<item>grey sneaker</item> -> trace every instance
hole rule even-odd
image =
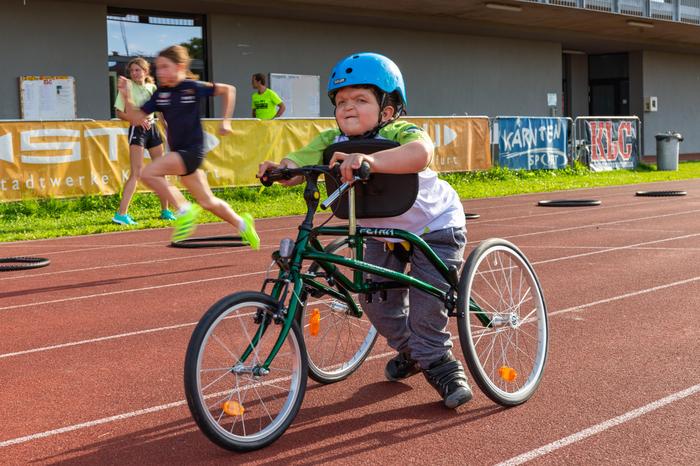
[[[400,352],[393,358],[388,361],[385,368],[385,375],[386,379],[393,382],[404,379],[416,374],[421,371],[421,369],[415,360],[412,359],[408,353]]]
[[[449,408],[455,408],[471,400],[472,396],[472,392],[467,380],[462,364],[452,356],[451,352],[447,352],[440,360],[436,361],[430,365],[429,369],[423,371],[425,378],[438,392],[443,399],[445,406]]]

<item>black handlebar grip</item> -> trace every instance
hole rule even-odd
[[[267,171],[261,176],[260,180],[261,184],[266,187],[271,187],[274,182],[270,177]]]
[[[361,180],[364,181],[368,180],[370,175],[370,167],[368,162],[364,161],[363,162],[358,171],[358,175]]]

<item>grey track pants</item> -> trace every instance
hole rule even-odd
[[[361,296],[361,303],[370,320],[380,334],[386,338],[390,347],[402,352],[410,352],[412,358],[418,361],[422,368],[427,368],[433,362],[441,358],[453,346],[447,329],[448,317],[443,304],[440,300],[414,288],[407,289],[387,290],[386,300],[381,300],[379,294],[374,295],[371,303],[368,303],[365,296]],[[460,271],[466,242],[466,231],[455,227],[427,233],[421,237],[447,265],[455,265]],[[365,260],[370,263],[393,270],[405,272],[409,264],[400,261],[396,256],[384,248],[384,242],[368,238],[365,251]],[[448,285],[422,252],[414,250],[410,260],[410,276],[445,290]],[[373,281],[385,281],[380,277],[368,275]]]

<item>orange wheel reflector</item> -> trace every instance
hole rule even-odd
[[[505,366],[501,366],[499,369],[499,376],[504,380],[508,382],[512,382],[517,379],[517,374],[516,370],[511,367]]]
[[[319,332],[320,328],[320,312],[316,307],[312,312],[312,313],[309,319],[309,332],[311,336],[317,336]]]
[[[240,404],[237,401],[229,400],[222,403],[222,409],[227,415],[232,416],[240,416],[244,414],[245,408]]]

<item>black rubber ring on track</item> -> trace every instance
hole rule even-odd
[[[664,191],[637,191],[635,196],[648,197],[660,197],[679,196],[683,196],[687,195],[687,191],[675,190],[668,190]]]
[[[576,207],[597,206],[601,204],[601,200],[587,199],[563,199],[559,200],[543,200],[538,202],[538,206],[549,207]]]
[[[480,218],[480,214],[472,213],[465,213],[465,219],[469,220],[476,219]]]
[[[209,236],[207,237],[194,237],[175,242],[171,242],[171,247],[182,248],[206,248],[229,247],[240,247],[249,245],[239,236]]]
[[[45,258],[33,257],[9,257],[5,258],[0,258],[0,264],[10,264],[8,265],[0,265],[0,271],[10,271],[25,270],[44,267],[50,265],[50,260]]]

